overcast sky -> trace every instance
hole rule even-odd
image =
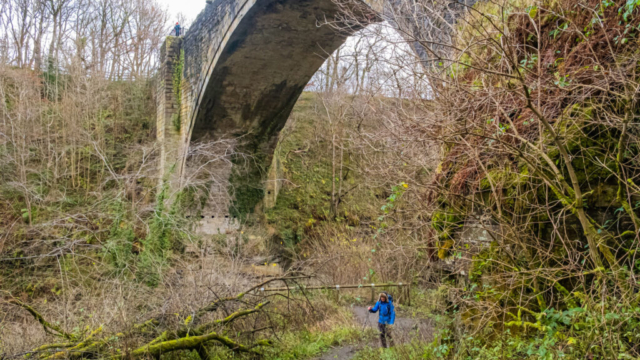
[[[172,17],[171,22],[175,21],[178,13],[183,13],[189,22],[193,21],[198,14],[203,10],[206,4],[205,0],[157,0],[161,3],[168,7],[168,8]]]

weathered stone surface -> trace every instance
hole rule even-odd
[[[229,231],[238,229],[238,220],[228,215],[220,216],[222,215],[203,215],[201,220],[199,222],[196,232],[203,235],[212,235],[225,234]]]
[[[274,154],[272,163],[269,169],[266,183],[265,188],[266,193],[264,197],[264,205],[265,209],[270,209],[275,207],[278,195],[279,192],[282,186],[282,180],[284,176],[284,172],[282,166],[280,155],[276,153]]]
[[[161,146],[160,181],[167,180],[176,182],[176,172],[171,170],[179,157],[180,145],[179,141],[180,137],[179,131],[173,123],[174,118],[179,114],[180,110],[178,106],[179,101],[176,97],[175,87],[180,85],[174,83],[174,74],[180,60],[180,56],[182,39],[174,37],[167,37],[160,51],[160,64],[158,78],[157,101],[157,138]]]
[[[323,23],[334,20],[340,10],[332,0],[219,0],[206,7],[182,39],[168,38],[163,55],[161,77],[165,80],[160,91],[166,94],[165,102],[159,102],[159,138],[164,146],[161,173],[165,176],[175,166],[175,177],[170,179],[172,188],[179,188],[188,168],[186,163],[190,141],[225,138],[242,138],[235,150],[252,157],[231,172],[234,200],[230,208],[230,215],[239,216],[255,211],[266,195],[272,195],[269,202],[274,204],[278,189],[277,183],[265,191],[267,172],[272,160],[279,132],[283,127],[296,101],[311,77],[335,49],[341,45],[357,27],[342,33]],[[182,77],[180,102],[172,97],[174,93],[170,79],[181,49],[184,53],[184,66]],[[172,121],[177,103],[181,104],[181,126],[177,130]]]

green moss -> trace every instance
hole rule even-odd
[[[287,126],[282,130],[276,152],[280,155],[281,172],[285,180],[279,193],[274,207],[265,211],[267,223],[277,230],[278,244],[293,248],[310,234],[320,227],[331,222],[355,226],[363,219],[377,219],[380,207],[388,195],[374,189],[358,186],[363,180],[357,170],[348,154],[348,145],[344,152],[343,163],[345,168],[351,168],[343,173],[342,193],[349,189],[353,189],[343,196],[337,216],[331,215],[332,172],[332,155],[330,139],[331,130],[321,103],[313,93],[303,93],[297,102]]]
[[[525,168],[522,172],[518,173],[512,171],[508,168],[504,169],[496,169],[488,171],[487,176],[480,180],[480,190],[491,190],[491,182],[499,187],[497,188],[511,188],[519,186],[526,183],[529,178],[528,173],[528,169]]]
[[[178,39],[178,37],[172,36],[168,36],[165,38],[165,42],[164,46],[168,48],[169,47],[170,47],[174,40]]]
[[[436,210],[432,216],[431,225],[437,233],[440,240],[444,241],[452,239],[454,232],[462,227],[464,219],[463,216],[458,213],[442,210]]]

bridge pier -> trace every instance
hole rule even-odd
[[[272,162],[267,175],[267,180],[265,188],[265,192],[264,196],[263,205],[265,209],[270,209],[275,207],[278,195],[279,192],[282,186],[282,180],[284,176],[282,165],[280,157],[280,154],[276,152],[273,157]]]
[[[157,139],[161,149],[159,168],[159,191],[166,187],[166,191],[165,198],[170,198],[180,187],[180,179],[179,166],[185,153],[183,132],[185,127],[182,123],[183,117],[181,106],[181,86],[182,76],[181,72],[182,66],[181,62],[182,38],[172,36],[168,36],[162,46],[160,53],[160,65],[158,73],[157,102]]]

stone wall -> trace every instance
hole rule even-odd
[[[185,84],[183,90],[182,102],[186,105],[183,109],[184,118],[189,122],[189,129],[192,125],[193,118],[217,60],[225,43],[233,32],[238,22],[247,10],[254,4],[256,0],[216,0],[212,4],[208,4],[198,16],[185,35],[182,44],[185,55],[184,73]],[[190,130],[183,135],[190,136]]]
[[[180,157],[180,140],[181,138],[180,129],[176,126],[175,121],[180,112],[176,88],[181,84],[174,84],[175,69],[179,66],[181,49],[182,39],[176,37],[170,36],[166,38],[160,52],[160,64],[158,76],[157,103],[157,139],[161,147],[161,155],[159,169],[160,185],[164,181],[177,182],[177,173],[174,166]]]
[[[204,235],[209,235],[226,234],[227,232],[236,230],[239,228],[239,224],[238,219],[228,215],[220,216],[222,215],[202,215],[200,220],[196,229],[196,233]]]

